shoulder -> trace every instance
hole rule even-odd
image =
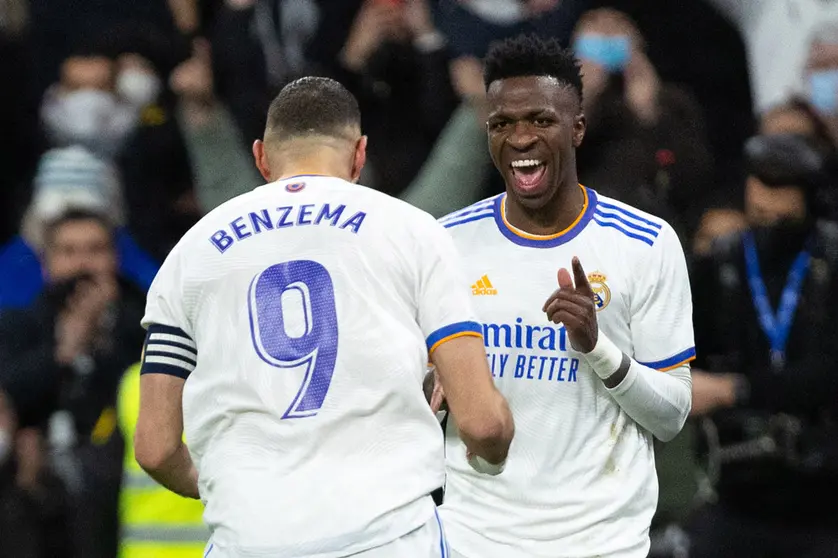
[[[494,217],[496,204],[503,194],[501,194],[482,200],[446,215],[439,219],[440,224],[454,234],[455,228],[457,232],[474,227],[478,223],[483,220]]]
[[[679,242],[673,228],[666,220],[609,197],[600,195],[595,193],[597,199],[592,218],[592,225],[599,228],[604,234],[609,233],[618,238],[619,242],[634,246],[640,246],[644,245],[651,247],[660,246],[672,241]]]

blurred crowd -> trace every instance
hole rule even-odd
[[[668,219],[679,233],[691,266],[698,359],[694,367],[693,417],[676,440],[657,449],[661,504],[653,524],[651,557],[838,558],[838,100],[838,2],[823,0],[154,0],[0,0],[0,317],[0,556],[12,558],[198,556],[205,540],[199,507],[162,492],[136,466],[131,451],[145,292],[168,251],[192,224],[221,203],[262,183],[250,155],[250,143],[261,135],[268,103],[284,84],[301,75],[325,75],[339,80],[357,96],[370,153],[361,182],[423,208],[438,217],[503,189],[487,152],[481,58],[492,41],[527,32],[555,38],[576,50],[582,66],[588,132],[577,157],[582,184]]]

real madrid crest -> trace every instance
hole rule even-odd
[[[597,272],[588,273],[588,281],[594,294],[594,300],[598,311],[600,311],[606,307],[611,301],[611,292],[606,283],[607,278],[603,273]]]

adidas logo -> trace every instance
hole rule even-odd
[[[487,275],[483,275],[472,287],[471,286],[473,295],[477,296],[482,295],[497,295],[497,291],[492,284]]]

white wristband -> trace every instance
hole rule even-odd
[[[503,472],[506,462],[505,460],[499,464],[494,464],[490,463],[478,455],[472,455],[468,460],[470,466],[478,472],[481,473],[493,476],[497,475]]]
[[[598,333],[598,337],[596,345],[589,353],[583,353],[582,355],[598,376],[604,380],[613,375],[619,368],[622,362],[623,356],[623,352],[600,330]]]

